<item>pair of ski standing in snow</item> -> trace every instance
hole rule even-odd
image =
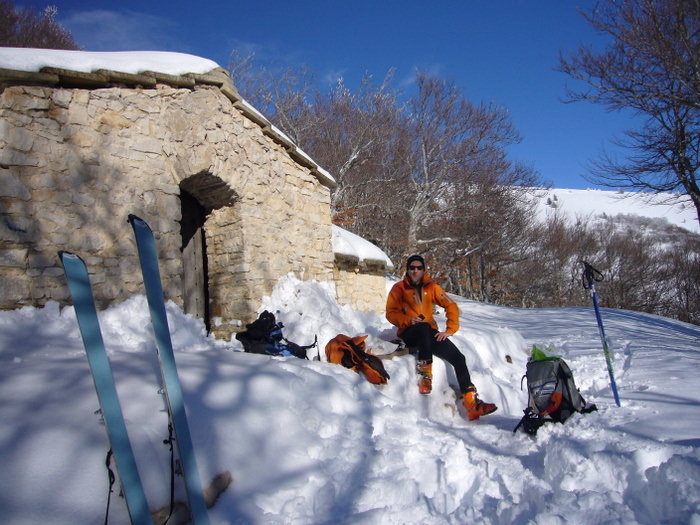
[[[459,307],[425,272],[425,260],[419,255],[413,255],[407,259],[405,277],[393,286],[387,299],[386,319],[398,328],[397,334],[409,348],[418,347],[417,365],[418,385],[420,394],[429,394],[432,389],[432,358],[436,356],[448,362],[454,367],[466,415],[470,421],[493,412],[498,408],[494,404],[482,402],[478,397],[476,387],[472,382],[464,355],[448,338],[459,330]],[[434,304],[444,308],[447,319],[447,325],[445,331],[439,331],[433,312]]]

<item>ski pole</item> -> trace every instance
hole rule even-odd
[[[597,298],[597,294],[595,288],[594,281],[602,281],[602,273],[593,267],[588,263],[583,261],[584,268],[583,277],[583,284],[585,288],[590,290],[600,334],[601,338],[612,390],[617,407],[621,407],[616,383],[614,376],[612,361],[606,338]]]

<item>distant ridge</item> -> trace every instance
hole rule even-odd
[[[597,217],[602,215],[615,216],[619,214],[628,215],[637,215],[643,217],[665,219],[671,224],[685,229],[700,234],[700,225],[695,207],[688,197],[683,197],[673,194],[644,194],[637,192],[626,192],[609,190],[591,189],[582,190],[574,189],[546,189],[535,190],[538,212],[543,220],[547,217],[559,211],[563,213],[571,219],[588,216]]]

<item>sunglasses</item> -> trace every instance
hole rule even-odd
[[[422,271],[424,270],[424,266],[409,266],[408,269],[411,270],[418,270]]]

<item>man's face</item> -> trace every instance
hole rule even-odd
[[[413,284],[419,283],[422,279],[424,272],[424,268],[423,264],[419,261],[412,261],[407,268],[409,279]]]

